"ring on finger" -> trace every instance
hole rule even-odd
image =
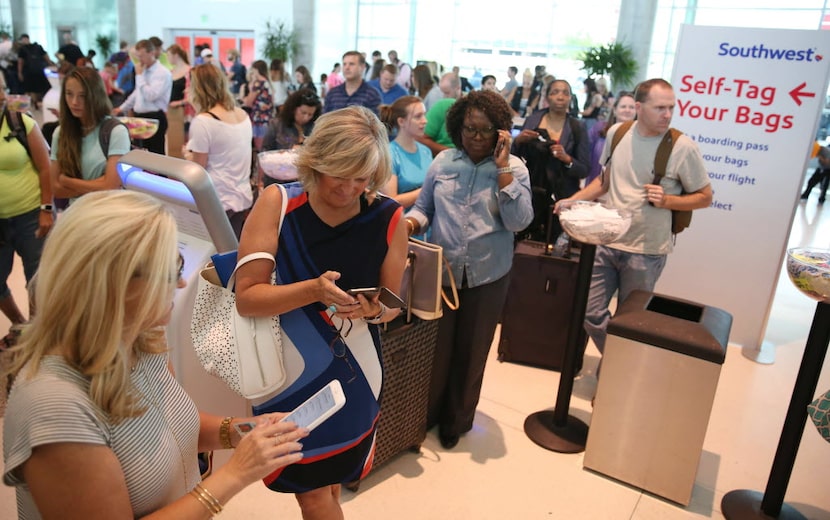
[[[279,434],[274,436],[274,446],[278,446],[281,442],[280,437],[281,439],[281,435]]]

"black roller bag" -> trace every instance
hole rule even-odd
[[[499,360],[555,370],[561,369],[573,312],[573,303],[575,299],[579,259],[578,253],[569,241],[564,251],[555,252],[549,231],[545,242],[525,240],[517,243],[514,253],[510,284],[502,315],[498,355]],[[580,343],[582,353],[588,340],[584,329],[580,324]],[[581,369],[583,356],[578,354],[577,372]],[[547,230],[555,228],[549,220]],[[549,219],[553,219],[552,207]]]

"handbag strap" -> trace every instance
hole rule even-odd
[[[261,259],[266,259],[271,261],[276,267],[276,260],[273,254],[266,252],[255,252],[249,254],[238,260],[234,270],[228,280],[227,288],[233,290],[235,283],[235,275],[239,268],[248,263],[254,260]],[[282,225],[284,221],[287,207],[288,197],[286,190],[282,185],[278,184],[276,186],[281,190],[281,201],[282,199],[280,218],[278,226],[278,232],[281,231]]]
[[[450,265],[446,257],[441,256],[447,270],[449,280],[454,302],[451,302],[443,288],[441,292],[443,300],[451,310],[457,310],[460,304],[456,282]]]

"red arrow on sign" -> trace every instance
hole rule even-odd
[[[789,92],[790,95],[799,106],[802,104],[801,97],[814,97],[816,96],[815,92],[803,92],[803,90],[806,86],[806,81]]]

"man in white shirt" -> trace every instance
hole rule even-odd
[[[113,115],[125,115],[132,109],[136,117],[155,119],[159,121],[159,126],[155,135],[150,138],[143,140],[143,147],[152,152],[165,155],[165,138],[167,127],[166,111],[170,100],[172,85],[172,76],[169,70],[158,62],[155,55],[155,46],[148,40],[140,40],[135,46],[138,63],[135,70],[136,78],[135,89],[125,101],[118,107],[113,109]]]

